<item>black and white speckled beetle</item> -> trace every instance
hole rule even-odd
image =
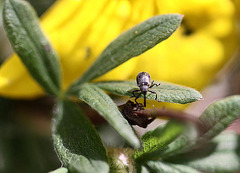
[[[138,104],[137,100],[140,96],[142,93],[144,96],[144,107],[146,107],[146,96],[147,92],[150,92],[156,95],[155,100],[157,100],[157,93],[153,91],[149,90],[149,88],[152,88],[154,86],[159,86],[160,84],[153,83],[155,82],[153,80],[151,83],[151,78],[149,73],[147,72],[141,72],[139,73],[138,74],[136,78],[137,84],[137,85],[140,89],[132,91],[133,98],[134,96],[135,98],[135,102]],[[136,97],[135,93],[140,91],[140,92]]]

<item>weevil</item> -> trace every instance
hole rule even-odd
[[[151,83],[151,78],[149,73],[147,72],[142,72],[138,73],[138,74],[136,78],[137,84],[137,85],[139,88],[139,89],[132,91],[132,95],[134,95],[131,97],[135,97],[135,101],[138,105],[137,99],[141,96],[142,93],[144,97],[144,107],[146,107],[146,96],[147,92],[150,92],[156,95],[155,100],[157,100],[157,93],[153,91],[149,90],[149,88],[152,88],[154,86],[158,86],[161,84],[154,83],[154,79]],[[140,92],[136,97],[135,93],[140,91]]]

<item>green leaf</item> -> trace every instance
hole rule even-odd
[[[94,172],[105,173],[109,171],[109,167],[107,163],[108,162],[105,149],[102,143],[100,138],[90,122],[82,113],[78,107],[73,103],[69,101],[63,101],[58,103],[57,108],[55,115],[55,119],[53,123],[53,134],[54,146],[59,158],[62,162],[71,172],[90,173]]]
[[[178,156],[172,159],[171,161],[178,164],[182,164],[190,166],[203,172],[229,173],[233,173],[238,172],[240,171],[240,136],[236,134],[232,133],[223,133],[215,138],[212,142],[204,145],[200,148],[184,154]]]
[[[79,90],[79,91],[75,93],[77,97],[85,102],[89,105],[94,109],[107,120],[110,125],[133,147],[138,148],[140,147],[140,143],[136,135],[131,127],[126,120],[119,111],[116,105],[110,97],[95,85],[87,83],[80,85]]]
[[[3,18],[5,30],[14,50],[18,54],[22,61],[25,65],[32,76],[48,93],[54,95],[58,95],[60,89],[61,77],[59,63],[58,58],[56,54],[51,45],[45,37],[39,25],[39,22],[34,10],[32,8],[26,1],[18,0],[5,0],[3,11]]]
[[[216,102],[210,105],[203,113],[199,118],[200,122],[204,125],[204,133],[198,141],[198,142],[208,140],[216,136],[217,135],[230,125],[233,121],[237,119],[240,114],[240,95],[232,96]]]
[[[201,173],[196,170],[192,168],[187,166],[174,164],[161,162],[162,161],[150,161],[146,163],[147,167],[151,170],[151,172],[157,173],[155,172],[168,173]]]
[[[137,173],[152,173],[152,172],[148,170],[145,166],[141,165],[140,164],[137,168]]]
[[[193,89],[186,87],[170,83],[158,81],[154,82],[162,84],[159,86],[155,86],[149,89],[149,90],[153,91],[157,93],[157,100],[163,102],[178,103],[183,104],[193,102],[202,99],[202,95],[197,91]],[[132,91],[138,89],[137,85],[135,81],[111,81],[107,82],[101,82],[95,83],[97,86],[105,90],[114,94],[126,96],[132,96]],[[155,100],[156,95],[149,92],[148,92],[146,96],[147,99]],[[143,95],[140,96],[143,98]]]
[[[153,17],[141,23],[129,30],[122,34],[107,46],[106,48],[98,58],[83,76],[77,81],[74,84],[71,88],[73,91],[80,83],[87,82],[100,76],[104,74],[125,62],[131,58],[139,55],[150,49],[173,34],[180,24],[183,16],[179,14],[169,14],[167,15],[161,15]]]
[[[198,120],[204,125],[201,133],[198,137],[196,129],[192,128],[192,130],[188,130],[175,141],[170,144],[166,150],[162,151],[161,156],[165,158],[168,157],[176,155],[180,153],[184,153],[201,146],[217,135],[221,132],[233,122],[240,114],[240,96],[235,95],[237,96],[234,96],[228,97],[222,100],[217,101],[209,106],[203,113]]]
[[[166,158],[177,155],[179,153],[185,151],[185,149],[189,147],[189,145],[193,143],[193,141],[196,141],[198,137],[198,133],[194,126],[188,124],[185,128],[183,133],[174,141],[168,145],[167,146],[166,148],[162,148],[162,149],[158,151],[158,157],[161,158],[165,159]]]
[[[135,159],[140,160],[150,158],[152,159],[156,157],[158,158],[159,157],[159,153],[158,152],[160,151],[170,143],[173,141],[183,132],[184,128],[184,124],[174,121],[169,121],[164,127],[160,126],[155,129],[151,131],[149,131],[145,134],[144,134],[142,138],[143,146],[143,150],[135,152]]]
[[[68,170],[65,168],[59,168],[59,169],[49,172],[50,173],[68,173]]]

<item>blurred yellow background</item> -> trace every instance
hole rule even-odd
[[[66,88],[75,80],[82,75],[108,44],[121,33],[139,23],[155,15],[170,13],[179,13],[185,15],[180,28],[168,39],[140,56],[132,59],[110,72],[96,80],[118,80],[135,79],[136,75],[141,71],[146,71],[150,73],[153,80],[160,80],[172,82],[185,85],[200,90],[208,84],[212,80],[215,75],[233,55],[239,43],[238,27],[239,5],[239,1],[223,0],[151,0],[147,1],[141,0],[85,0],[57,0],[41,17],[41,24],[47,36],[60,56],[63,74],[63,87]],[[45,94],[34,80],[30,76],[16,55],[13,55],[4,62],[0,69],[0,95],[13,98],[33,98]]]

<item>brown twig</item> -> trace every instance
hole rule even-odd
[[[134,114],[138,114],[136,115],[141,116],[154,117],[164,119],[162,118],[170,119],[186,123],[190,123],[195,125],[200,132],[203,128],[204,128],[201,122],[194,116],[186,113],[182,111],[171,110],[163,109],[145,109],[147,110],[142,110],[134,112]]]

